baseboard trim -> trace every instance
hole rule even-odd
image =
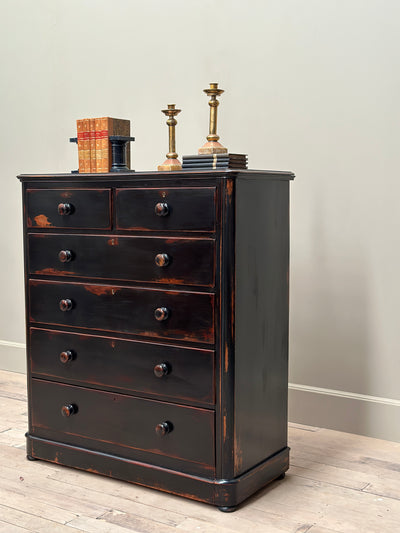
[[[11,341],[1,340],[0,338],[0,345],[4,346],[13,347],[17,348],[26,349],[26,344],[24,343],[20,343]]]
[[[3,370],[21,373],[26,373],[26,344],[22,343],[4,340],[0,340],[0,369]]]
[[[299,384],[289,383],[289,389],[294,390],[308,392],[318,394],[333,396],[361,401],[371,402],[400,407],[400,400],[393,399],[382,397],[378,397],[367,395],[332,389],[320,388],[321,387],[308,386]]]
[[[400,400],[378,397],[336,390],[289,383],[289,420],[296,423],[365,435],[371,437],[400,442],[400,425],[394,422],[399,416]]]

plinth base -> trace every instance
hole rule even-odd
[[[163,164],[158,166],[158,171],[171,171],[182,170],[182,166],[178,159],[167,159]]]
[[[206,143],[198,150],[199,155],[200,154],[216,154],[227,153],[228,149],[222,146],[219,142],[215,141],[210,141]]]
[[[100,474],[178,495],[217,506],[223,512],[232,512],[243,501],[272,481],[281,476],[289,468],[289,448],[285,448],[234,479],[210,479],[145,463],[122,457],[29,435],[27,435],[27,456]]]

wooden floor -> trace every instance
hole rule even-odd
[[[252,497],[233,514],[225,514],[210,506],[130,484],[40,461],[30,462],[26,460],[24,434],[27,428],[25,375],[0,371],[0,532],[74,533],[83,531],[97,533],[158,532],[239,533],[335,533],[371,533],[400,532],[400,444],[323,429],[290,424],[291,467],[285,479],[275,482]]]

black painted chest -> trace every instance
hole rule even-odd
[[[28,456],[95,472],[217,505],[228,511],[270,481],[284,474],[288,467],[287,428],[288,277],[289,252],[289,185],[292,173],[249,171],[183,171],[176,173],[29,175],[18,176],[23,185],[29,411]]]

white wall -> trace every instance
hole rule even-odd
[[[400,3],[396,0],[201,0],[146,0],[2,0],[0,7],[1,100],[1,247],[0,367],[23,370],[24,321],[20,184],[14,177],[18,173],[65,172],[77,167],[76,148],[67,141],[75,132],[75,118],[105,115],[131,119],[135,142],[132,147],[133,166],[138,170],[155,169],[167,152],[167,128],[160,110],[168,103],[176,103],[183,111],[178,117],[177,146],[179,154],[192,154],[204,142],[208,124],[207,98],[201,91],[215,80],[227,91],[221,98],[219,129],[221,140],[232,152],[248,152],[250,168],[293,170],[298,176],[292,185],[291,334],[290,344],[291,420],[400,440],[399,410],[400,406],[400,334],[398,306],[400,289],[399,214],[399,91]]]

